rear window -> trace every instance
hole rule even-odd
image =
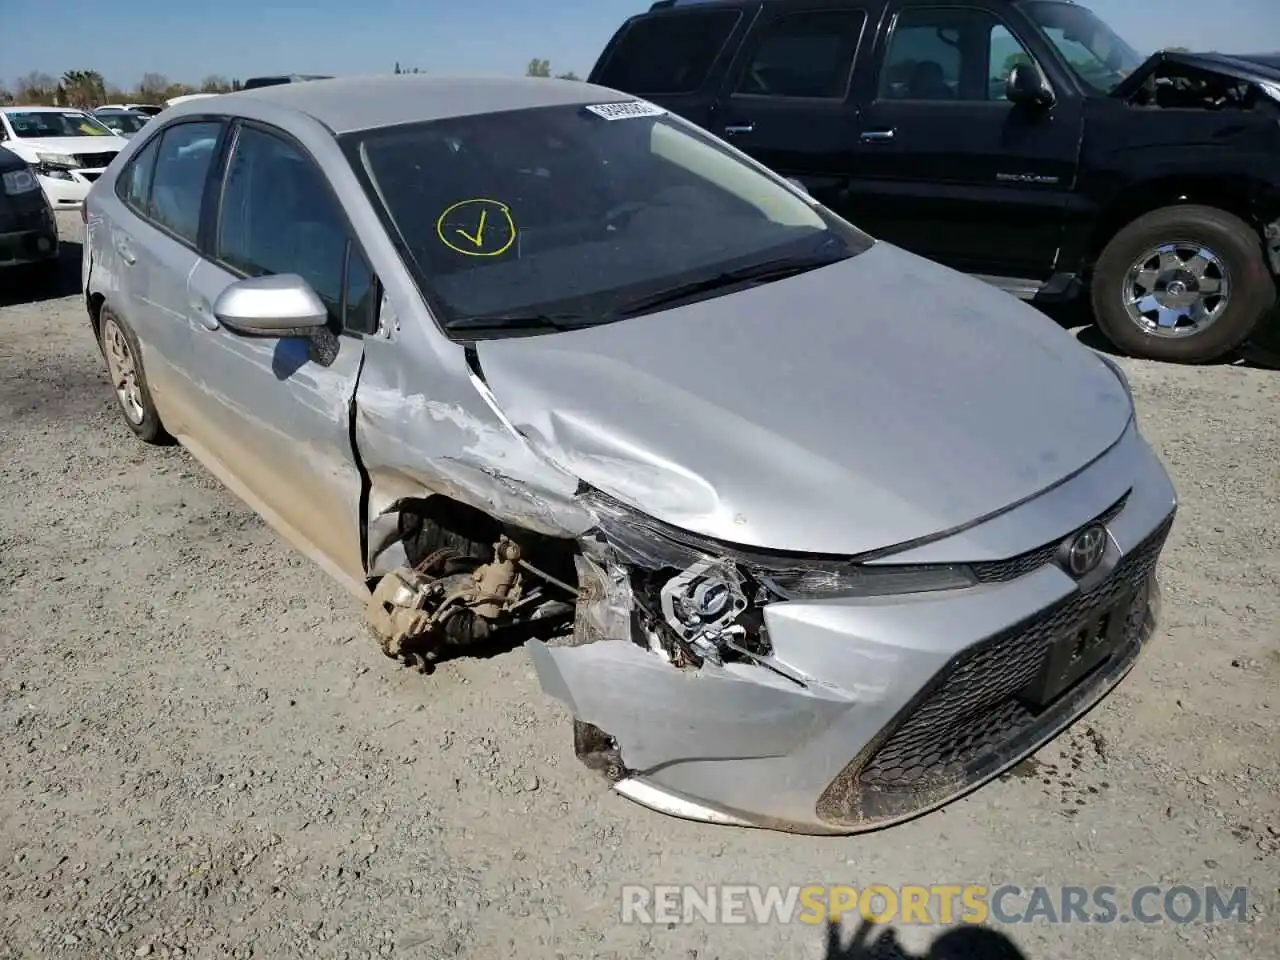
[[[741,14],[739,10],[707,10],[665,14],[633,20],[624,30],[594,80],[598,84],[638,95],[668,95],[694,92],[701,87],[720,52],[739,21]]]

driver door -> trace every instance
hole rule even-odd
[[[1037,62],[1003,5],[974,0],[965,5],[922,6],[899,1],[890,7],[892,19],[876,53],[876,69],[867,73],[847,213],[857,223],[876,236],[957,269],[997,277],[1044,281],[1053,272],[1068,200],[1075,180],[1083,122],[1081,100],[1061,93],[1052,108],[1034,111],[1005,100],[1005,80],[1015,61]]]
[[[349,413],[363,358],[363,336],[375,330],[376,282],[324,174],[300,145],[274,128],[242,122],[233,136],[211,245],[189,276],[189,335],[202,398],[199,422],[191,424],[191,446],[223,481],[324,568],[358,593],[365,587],[360,518],[362,480],[352,446]],[[331,326],[315,338],[250,337],[234,333],[218,322],[213,309],[221,292],[243,277],[288,273],[303,276],[329,308]]]

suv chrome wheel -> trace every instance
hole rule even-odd
[[[1187,242],[1170,242],[1149,248],[1133,262],[1126,276],[1123,294],[1125,308],[1130,318],[1145,334],[1163,337],[1182,337],[1203,332],[1225,312],[1230,301],[1231,277],[1225,262],[1218,254],[1199,243]]]

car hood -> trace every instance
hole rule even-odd
[[[881,242],[859,256],[806,274],[650,315],[572,332],[479,342],[479,366],[501,410],[544,456],[586,483],[665,523],[730,543],[786,551],[855,555],[938,535],[1002,511],[1062,481],[1096,459],[1120,438],[1132,415],[1132,403],[1121,381],[1100,359],[1040,313],[988,285]]]
[[[118,136],[107,136],[25,138],[9,142],[8,147],[24,154],[45,153],[67,155],[90,154],[121,151],[128,143]]]
[[[1163,64],[1169,63],[1190,66],[1236,80],[1241,80],[1259,85],[1269,97],[1280,100],[1280,53],[1233,55],[1208,52],[1159,51],[1151,55],[1110,92],[1112,98],[1126,100],[1140,89],[1151,74]]]

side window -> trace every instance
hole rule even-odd
[[[214,252],[215,258],[233,269],[250,276],[296,273],[306,280],[325,303],[335,324],[342,324],[344,276],[349,238],[345,222],[323,175],[311,159],[286,140],[249,125],[239,131],[226,174]]]
[[[879,97],[883,99],[978,102],[1004,100],[1005,80],[1014,63],[1033,60],[1023,46],[992,13],[974,8],[940,7],[903,10],[895,19],[880,76]]]
[[[995,22],[990,29],[988,47],[988,79],[987,100],[1006,100],[1006,83],[1009,75],[1015,65],[1022,63],[1034,66],[1035,62],[1020,41],[1016,39],[1004,25]]]
[[[600,71],[597,83],[629,93],[641,95],[667,95],[695,92],[703,85],[713,64],[739,20],[741,14],[735,10],[706,10],[686,13],[665,14],[636,20],[628,26]]]
[[[146,216],[154,171],[162,137],[156,136],[135,155],[117,178],[115,187],[117,196],[136,213]]]
[[[846,95],[854,58],[866,18],[865,12],[858,10],[824,10],[783,15],[764,28],[748,65],[742,74],[736,93],[748,95],[843,99]]]
[[[191,244],[196,244],[203,196],[215,148],[223,126],[219,121],[177,123],[163,131],[160,138],[147,208],[150,219]]]

